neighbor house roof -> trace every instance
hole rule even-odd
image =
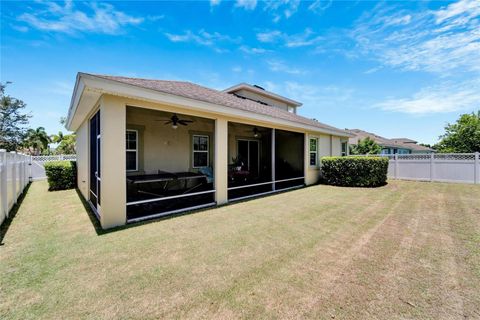
[[[347,131],[351,133],[354,137],[349,138],[349,144],[358,144],[358,141],[364,139],[368,137],[373,140],[379,145],[383,147],[388,147],[408,149],[419,151],[434,151],[433,149],[423,146],[417,144],[417,141],[411,139],[405,138],[399,138],[389,139],[363,130],[357,129],[347,129]]]
[[[334,132],[339,135],[347,137],[351,135],[344,130],[333,127],[309,118],[303,117],[278,108],[266,105],[250,100],[240,98],[232,94],[198,85],[190,82],[159,80],[103,75],[80,73],[78,79],[82,76],[92,77],[120,83],[182,97],[201,101],[223,106],[242,110],[257,114],[264,115],[326,130],[330,132]],[[69,119],[71,116],[74,108],[73,104],[69,113]],[[72,96],[72,104],[74,100]]]
[[[350,130],[346,130],[355,136],[349,139],[349,143],[352,144],[358,144],[358,141],[367,138],[367,137],[375,141],[378,145],[382,146],[395,147],[403,147],[403,145],[396,143],[393,141],[389,139],[363,130],[357,129],[348,129]]]
[[[415,144],[417,143],[417,141],[407,138],[391,138],[393,139],[389,139],[395,141],[396,143],[400,143]]]

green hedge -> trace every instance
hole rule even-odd
[[[324,183],[332,185],[355,187],[375,187],[385,185],[387,180],[388,162],[388,158],[384,157],[354,157],[324,157],[321,159],[322,165],[322,176]]]
[[[62,190],[75,188],[76,184],[76,162],[72,161],[53,161],[51,162],[47,162],[44,166],[48,181],[50,191],[57,190]]]

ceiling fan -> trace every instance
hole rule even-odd
[[[262,137],[261,136],[261,131],[256,127],[252,128],[254,129],[248,130],[246,131],[254,134],[252,135],[256,138]]]
[[[187,126],[189,122],[190,123],[191,123],[195,122],[193,120],[181,119],[176,115],[178,114],[173,114],[171,118],[163,119],[159,119],[155,121],[165,121],[164,124],[167,125],[171,124],[173,129],[177,129],[179,124],[180,125]]]

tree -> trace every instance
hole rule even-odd
[[[381,150],[381,147],[373,140],[369,137],[366,137],[366,138],[362,140],[362,139],[359,140],[357,145],[352,145],[350,151],[351,154],[361,155],[366,154],[380,154]]]
[[[5,94],[5,90],[7,82],[6,84],[0,83],[0,149],[5,149],[8,151],[16,151],[20,146],[25,134],[25,127],[28,123],[28,119],[32,116],[30,114],[22,112],[26,105],[24,102],[15,98]]]
[[[62,135],[62,139],[56,149],[56,154],[75,154],[75,150],[76,136],[75,134],[68,134],[66,135]]]
[[[477,113],[473,112],[470,114],[462,114],[454,124],[447,124],[445,127],[445,134],[440,137],[440,142],[435,147],[439,152],[446,153],[467,153],[480,152],[480,109]]]
[[[56,136],[55,134],[50,137],[52,142],[55,143],[61,144],[60,143],[65,139],[65,135],[64,137],[62,130],[61,132],[60,130]]]
[[[51,141],[50,138],[43,127],[39,127],[36,129],[29,129],[26,134],[24,142],[24,146],[29,149],[32,149],[32,153],[35,155],[39,155],[43,151],[48,150],[48,146]]]

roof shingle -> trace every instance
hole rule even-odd
[[[345,130],[339,129],[311,119],[294,114],[276,107],[266,105],[246,99],[240,98],[232,94],[201,86],[190,82],[178,81],[157,80],[104,75],[88,74],[91,76],[119,82],[143,88],[183,97],[202,101],[255,113],[302,124],[329,130],[337,132],[345,136],[349,135]]]

